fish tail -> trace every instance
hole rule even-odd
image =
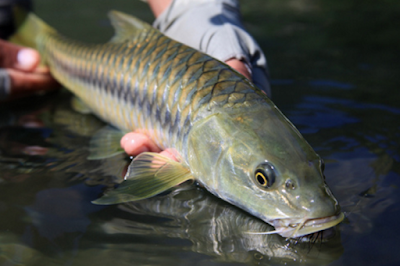
[[[31,12],[27,12],[23,9],[17,6],[14,11],[14,15],[16,22],[17,27],[17,31],[11,36],[9,40],[14,43],[20,45],[30,47],[39,51],[40,54],[40,47],[42,42],[41,40],[50,33],[55,33],[56,31],[37,16]]]

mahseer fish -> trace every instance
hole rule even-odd
[[[138,130],[147,135],[162,149],[172,150],[178,161],[174,161],[157,153],[145,152],[134,158],[129,167],[124,181],[114,190],[108,192],[93,203],[100,204],[112,204],[139,200],[154,196],[188,180],[195,180],[214,195],[250,213],[275,227],[274,231],[267,233],[277,233],[285,237],[297,237],[333,227],[342,221],[344,216],[337,201],[326,184],[323,172],[324,165],[322,160],[305,140],[299,132],[266,95],[243,76],[220,61],[167,37],[139,19],[117,11],[110,11],[109,16],[116,31],[115,36],[106,44],[87,44],[66,38],[31,13],[12,38],[14,42],[35,48],[40,52],[44,64],[48,66],[53,76],[80,99],[84,106],[103,120],[121,131],[117,132],[110,128],[97,133],[92,142],[92,158],[103,158],[120,150],[107,147],[112,131],[117,141],[122,132]]]

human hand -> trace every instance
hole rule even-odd
[[[146,135],[142,133],[138,132],[131,132],[124,135],[120,142],[121,147],[124,149],[127,154],[132,156],[136,156],[143,152],[157,152],[176,161],[178,161],[174,154],[171,150],[167,149],[163,151]]]
[[[59,86],[56,80],[51,75],[48,68],[43,66],[39,66],[40,60],[40,56],[38,52],[30,48],[21,47],[6,41],[0,40],[0,100],[6,100],[13,99],[29,95],[34,93],[52,90]]]

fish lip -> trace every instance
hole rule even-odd
[[[276,219],[272,221],[272,223],[276,230],[281,236],[290,238],[299,237],[327,229],[337,225],[344,219],[344,215],[341,211],[341,213],[330,216],[315,218],[307,219],[309,218]]]

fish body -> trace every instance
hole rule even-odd
[[[275,232],[287,237],[294,237],[310,233],[334,226],[344,218],[338,203],[326,185],[322,171],[323,162],[297,130],[262,91],[257,88],[247,79],[223,63],[194,49],[168,38],[144,22],[123,13],[112,11],[110,15],[111,21],[116,30],[116,35],[110,42],[103,44],[86,44],[65,38],[34,15],[29,13],[27,21],[13,37],[14,41],[35,47],[41,54],[44,62],[57,80],[82,100],[98,117],[124,131],[139,131],[147,135],[162,149],[172,149],[179,163],[154,153],[143,153],[133,160],[123,183],[115,190],[111,191],[94,203],[109,204],[142,199],[155,195],[187,180],[195,179],[213,194],[245,210],[276,227]]]

